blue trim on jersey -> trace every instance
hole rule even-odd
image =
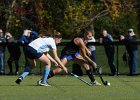
[[[65,58],[68,60],[71,60],[75,58],[79,55],[79,52],[77,52],[73,55],[65,55],[61,54],[60,58],[61,60]]]

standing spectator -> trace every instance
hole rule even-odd
[[[5,38],[3,32],[2,28],[1,30],[0,28],[0,75],[4,75],[5,73],[5,46],[4,41],[5,43]]]
[[[31,30],[24,30],[23,35],[19,38],[18,42],[21,42],[23,45],[23,51],[25,59],[25,65],[23,66],[27,66],[28,64],[27,56],[25,54],[25,48],[27,44],[31,42],[31,40],[30,36]]]
[[[5,35],[7,43],[7,47],[10,54],[10,55],[7,62],[8,64],[9,69],[9,73],[7,74],[12,75],[13,75],[12,61],[13,62],[14,60],[15,65],[15,69],[16,67],[15,71],[15,75],[18,75],[19,73],[19,62],[18,64],[20,56],[21,55],[20,48],[18,44],[13,41],[15,41],[13,37],[10,33],[7,32]]]
[[[25,54],[25,48],[28,43],[30,43],[30,42],[38,37],[38,33],[34,31],[28,30],[24,30],[23,34],[18,41],[19,43],[20,41],[23,45],[23,50],[25,58],[25,66],[29,65],[28,64],[27,56]]]
[[[95,62],[96,62],[96,49],[94,45],[90,45],[89,47],[88,45],[88,48],[91,52],[90,58]],[[93,35],[90,40],[87,41],[89,42],[96,42],[96,41],[94,37],[94,33],[93,31]]]
[[[96,62],[96,47],[93,45],[89,45],[91,46],[88,46],[89,51],[90,49],[91,55],[90,56],[91,60],[94,60],[92,61]],[[96,42],[95,38],[94,37],[94,33],[93,31],[93,35],[90,39],[90,40],[87,41],[89,42]],[[93,73],[95,73],[96,72],[93,68]]]
[[[115,50],[113,45],[106,43],[108,42],[112,42],[113,40],[113,39],[111,35],[107,33],[107,30],[103,30],[102,32],[102,36],[99,40],[99,42],[104,44],[105,52],[108,60],[108,64],[109,64],[111,72],[110,76],[115,76],[117,73],[116,68],[114,62],[114,56]]]
[[[32,41],[38,38],[38,33],[35,31],[31,31],[30,37],[31,41]]]
[[[125,43],[127,51],[129,55],[129,61],[128,61],[130,72],[130,76],[138,75],[137,74],[137,70],[138,56],[138,45],[139,44],[135,43],[137,38],[136,37],[135,33],[134,33],[133,29],[129,29],[128,32],[128,34],[126,38],[122,35],[120,36],[120,40]]]

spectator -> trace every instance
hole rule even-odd
[[[32,41],[38,38],[38,33],[35,31],[31,31],[30,36],[31,41]]]
[[[19,43],[20,41],[23,45],[23,49],[25,60],[25,66],[29,65],[28,64],[28,61],[26,56],[25,53],[25,46],[33,40],[37,38],[38,37],[38,33],[34,31],[28,30],[24,30],[23,34],[18,41]]]
[[[5,46],[4,42],[6,41],[4,36],[3,31],[4,30],[0,29],[0,75],[4,75],[5,73]]]
[[[31,40],[30,36],[31,30],[24,30],[23,35],[19,38],[18,42],[21,42],[23,45],[23,51],[25,59],[25,65],[24,66],[28,65],[27,56],[26,58],[25,51],[25,47],[29,42],[30,44]]]
[[[125,43],[126,47],[126,49],[129,55],[129,59],[128,64],[129,64],[130,74],[129,72],[130,76],[131,76],[137,75],[137,70],[138,56],[138,45],[139,44],[135,43],[137,39],[135,34],[133,30],[134,29],[129,29],[128,32],[128,36],[127,34],[126,38],[122,35],[120,36],[120,40]]]
[[[99,40],[99,42],[104,44],[105,51],[108,61],[108,63],[110,67],[111,72],[110,76],[114,76],[117,75],[117,71],[114,63],[114,56],[115,50],[113,45],[106,43],[108,42],[112,42],[113,40],[112,36],[109,34],[108,34],[106,30],[103,30],[102,32],[102,36]]]
[[[91,51],[91,55],[90,57],[95,63],[96,61],[96,49],[94,45],[90,45],[89,47],[88,45],[88,49]],[[90,40],[87,41],[89,42],[96,42],[95,38],[94,37],[94,33],[93,31],[93,35]]]
[[[19,62],[18,64],[20,56],[21,55],[20,48],[18,44],[14,42],[14,40],[13,36],[9,33],[7,32],[5,35],[7,43],[7,47],[10,54],[10,55],[7,62],[8,64],[9,69],[9,73],[7,74],[12,75],[13,75],[12,63],[14,60],[15,66],[16,69],[15,70],[15,75],[18,75],[19,73]]]
[[[91,55],[90,54],[91,61],[92,59],[95,63],[96,61],[96,49],[94,45],[89,45],[91,46],[88,46],[89,51],[90,49]],[[94,33],[93,31],[93,35],[90,40],[87,41],[89,42],[96,42],[95,38],[94,37]],[[93,73],[95,73],[95,70],[93,68]]]

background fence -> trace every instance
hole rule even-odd
[[[108,44],[113,44],[115,47],[115,54],[114,58],[115,56],[114,61],[116,66],[120,74],[129,74],[129,68],[128,64],[124,63],[122,57],[125,50],[126,52],[125,46],[124,44],[119,42],[120,41],[115,41]],[[92,43],[87,44],[90,45],[95,45],[96,47],[96,59],[97,65],[98,63],[101,67],[102,65],[103,70],[103,74],[109,74],[110,72],[110,67],[109,67],[107,59],[103,45],[105,44],[101,44],[98,42],[94,42]],[[40,74],[42,73],[44,68],[43,64],[42,64],[38,62],[37,63],[37,67],[32,70],[32,73],[35,74]],[[22,49],[22,45],[21,47],[22,54],[19,61],[20,68],[19,69],[19,70],[21,73],[24,69],[24,65],[25,61]],[[9,56],[9,54],[6,48],[5,57],[6,58],[5,63],[6,73],[10,72],[9,71],[7,63],[7,60]],[[63,48],[67,43],[67,40],[66,42],[62,42],[58,47],[58,55],[60,55],[60,53]],[[73,61],[68,61],[67,65],[66,65],[71,72],[72,68]],[[140,59],[138,59],[138,74],[140,71]],[[140,45],[140,41],[135,42],[139,45]],[[53,64],[52,63],[52,67],[53,69],[57,67],[53,66]],[[140,57],[140,53],[138,53],[138,58]],[[15,69],[14,64],[13,62],[13,69]],[[84,69],[83,72],[85,73]],[[64,72],[60,73],[63,74],[63,73]]]

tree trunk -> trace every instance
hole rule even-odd
[[[95,33],[94,28],[93,22],[91,25],[90,23],[90,27],[93,33],[94,31]]]
[[[137,25],[138,31],[139,33],[140,29],[140,4],[139,0],[136,1],[137,5],[137,9],[138,17],[137,15],[138,21],[138,25],[137,23],[138,27]],[[140,33],[139,34],[140,36]]]
[[[11,5],[10,7],[9,5],[9,15],[8,19],[6,23],[6,32],[8,30],[11,18],[12,18],[12,12],[14,7],[16,3],[16,0],[13,0],[12,4]]]

